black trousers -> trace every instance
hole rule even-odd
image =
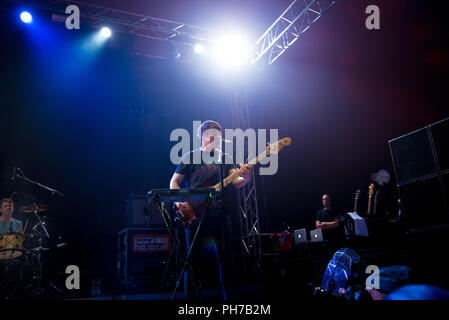
[[[186,299],[191,300],[199,299],[195,291],[195,285],[197,286],[202,277],[201,269],[202,265],[212,262],[204,259],[216,259],[218,266],[218,270],[210,270],[219,280],[221,287],[224,300],[229,300],[233,294],[233,267],[232,244],[232,230],[229,216],[223,216],[220,208],[210,209],[206,212],[196,240],[192,248],[190,263],[191,268],[187,267],[184,276],[184,288]],[[187,252],[190,247],[198,226],[193,225],[185,228],[186,242]],[[205,251],[211,253],[208,255],[203,255]]]

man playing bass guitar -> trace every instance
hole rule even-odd
[[[230,156],[222,153],[220,147],[222,136],[222,128],[217,122],[209,120],[202,123],[198,130],[198,136],[201,140],[201,147],[184,155],[177,167],[171,179],[170,184],[170,189],[180,189],[183,183],[188,188],[210,187],[219,183],[220,173],[220,167],[217,163],[222,163],[223,170],[222,175],[223,179],[237,171],[238,173],[232,183],[235,188],[244,187],[251,178],[251,167],[240,163],[240,168],[236,169]],[[200,230],[193,249],[191,262],[195,265],[195,253],[201,244],[207,243],[213,248],[220,267],[219,274],[224,300],[230,299],[232,288],[232,238],[230,217],[228,213],[222,214],[223,201],[219,200],[211,203],[206,212]],[[197,226],[190,216],[185,225],[186,242],[188,250]],[[186,298],[190,300],[193,296],[191,270],[187,270],[184,275],[184,287]],[[175,203],[177,212],[189,212],[193,213],[195,209],[194,205],[186,203]],[[195,214],[199,214],[201,210],[196,210]]]

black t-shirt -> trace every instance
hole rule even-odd
[[[212,159],[203,158],[204,152],[199,149],[196,149],[184,155],[181,161],[174,172],[184,175],[183,185],[187,188],[211,187],[218,183],[220,178],[218,160],[218,152],[210,152],[210,158]],[[223,180],[229,175],[229,170],[236,168],[232,161],[232,157],[227,154],[222,154],[223,172]],[[213,215],[220,214],[221,207],[220,194],[214,199],[218,201],[213,208],[209,208],[208,212]],[[195,153],[200,153],[196,155],[196,159],[201,159],[201,163],[192,163],[195,158]],[[190,161],[187,165],[183,160],[188,156]],[[228,192],[225,192],[225,199],[229,199]],[[205,161],[209,160],[209,163],[205,163]]]
[[[218,156],[218,152],[212,152],[207,155],[207,153],[200,150],[199,148],[184,155],[181,161],[176,168],[175,173],[184,175],[185,184],[187,188],[211,187],[219,182],[220,172],[219,174]],[[222,154],[223,172],[223,179],[229,175],[229,170],[236,169],[231,156],[227,154]],[[200,159],[201,163],[194,163],[194,159]],[[185,158],[189,158],[189,164],[184,163]],[[209,160],[205,157],[211,158]]]
[[[342,239],[344,235],[341,223],[340,222],[338,228],[333,228],[325,230],[323,230],[323,236],[324,240],[340,240]],[[317,212],[316,221],[325,222],[333,222],[338,216],[337,212],[335,210],[331,209],[327,210],[323,209]]]
[[[323,209],[317,212],[316,221],[323,222],[333,222],[337,216],[336,212],[332,209],[327,210]]]

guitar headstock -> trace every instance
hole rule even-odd
[[[355,195],[355,199],[358,200],[360,195],[360,189],[357,189]]]
[[[369,187],[368,195],[371,197],[373,195],[374,183],[371,183]]]
[[[268,146],[267,145],[266,152],[267,156],[271,154],[275,154],[279,152],[283,147],[288,146],[291,144],[291,138],[289,137],[285,137],[282,139],[278,140],[278,141],[273,143]]]

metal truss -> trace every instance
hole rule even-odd
[[[335,4],[336,0],[294,0],[292,3],[272,25],[267,30],[257,41],[252,53],[252,64],[258,64],[267,65],[271,64],[275,61],[306,31],[310,28],[312,24],[318,20],[329,8]]]
[[[181,45],[188,45],[193,46],[198,43],[206,45],[214,40],[214,31],[210,29],[175,21],[153,17],[105,7],[81,1],[71,0],[32,0],[16,1],[6,0],[11,5],[15,5],[30,6],[35,8],[52,12],[54,14],[68,16],[65,12],[66,7],[70,5],[77,5],[80,10],[80,16],[83,22],[87,22],[91,27],[96,28],[107,24],[113,31],[150,39],[165,41]]]
[[[240,237],[244,268],[249,274],[257,275],[262,269],[262,259],[260,237],[259,238],[260,228],[260,222],[258,209],[255,174],[253,169],[252,178],[243,188],[237,189],[238,205],[240,224]],[[250,128],[247,94],[244,88],[240,87],[235,89],[232,94],[231,105],[233,124],[234,129],[240,128],[244,131]],[[245,141],[245,149],[247,149],[247,141]]]

